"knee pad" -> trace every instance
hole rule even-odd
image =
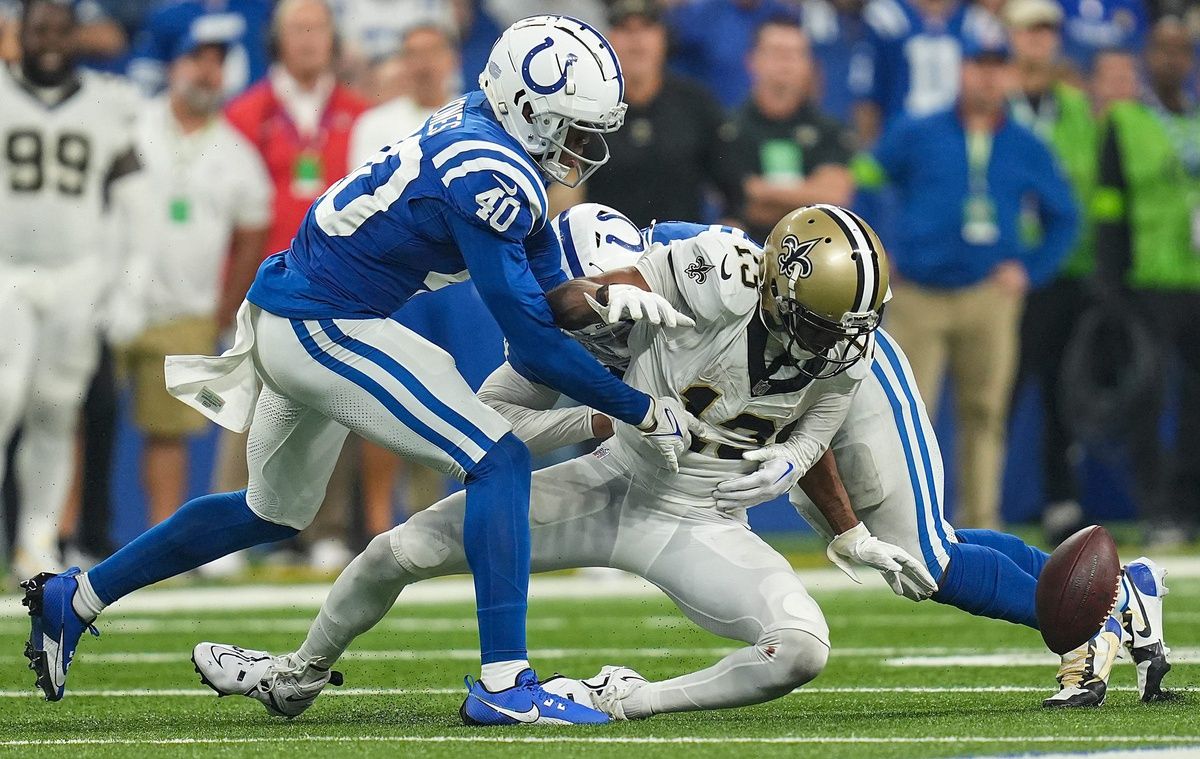
[[[404,523],[372,541],[372,546],[385,539],[392,561],[415,578],[426,579],[459,571],[455,557],[462,557],[462,563],[466,564],[462,542],[462,524],[454,525],[440,515],[428,510],[414,515]]]
[[[823,671],[828,659],[829,647],[810,632],[800,627],[777,627],[763,633],[755,645],[763,659],[771,663],[772,686],[783,692],[787,692],[816,678]]]

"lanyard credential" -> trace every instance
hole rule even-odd
[[[993,245],[999,238],[999,231],[996,221],[995,207],[989,193],[988,172],[993,144],[993,134],[989,131],[975,131],[966,133],[968,173],[968,191],[964,200],[962,233],[963,241],[975,245]]]

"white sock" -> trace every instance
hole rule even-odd
[[[82,619],[90,623],[106,608],[107,604],[100,600],[92,586],[86,572],[77,577],[78,588],[72,599],[72,608]]]
[[[495,692],[515,687],[517,676],[523,671],[530,668],[529,662],[523,659],[499,662],[482,665],[480,681],[487,690]]]

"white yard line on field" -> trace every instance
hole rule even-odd
[[[319,607],[328,591],[329,584],[305,584],[301,585],[261,585],[218,587],[181,587],[162,589],[147,589],[120,600],[106,616],[114,613],[293,608],[312,609]],[[633,598],[659,596],[662,592],[646,581],[631,575],[614,575],[600,579],[580,575],[537,577],[531,579],[530,596],[532,600],[563,600],[597,598]],[[400,600],[400,606],[456,602],[474,602],[474,588],[470,577],[453,577],[421,582],[406,588]],[[861,590],[885,590],[886,586],[881,577],[869,576],[859,586],[835,568],[797,571],[810,591],[816,594]],[[1200,577],[1200,557],[1168,557],[1161,562],[1169,571],[1168,584],[1171,579]],[[20,595],[0,596],[0,617],[22,617],[28,612],[19,604]]]
[[[883,647],[833,648],[833,658],[879,658],[889,662],[902,662],[893,666],[942,666],[931,662],[961,658],[969,662],[975,657],[982,661],[1022,662],[1038,664],[1056,663],[1057,659],[1047,652],[1034,649],[996,649],[917,647],[905,648]],[[538,660],[558,660],[574,658],[633,659],[669,659],[681,657],[721,657],[737,649],[733,645],[705,647],[584,647],[536,649],[533,653]],[[479,653],[477,648],[455,648],[451,649],[414,649],[350,650],[342,656],[342,661],[435,661],[478,660]],[[188,660],[191,652],[184,650],[172,651],[121,651],[85,652],[86,661],[97,664],[141,664],[174,663]],[[1191,661],[1200,654],[1200,649],[1177,649],[1183,658],[1178,659],[1172,653],[1172,661]],[[0,663],[26,662],[24,655],[0,654]],[[981,666],[1001,666],[997,664],[985,664]]]
[[[888,686],[806,687],[795,690],[791,695],[882,694],[1007,694],[1046,693],[1051,689],[1046,686],[1003,685],[999,686]],[[184,697],[215,698],[215,693],[209,688],[173,688],[169,689],[89,689],[69,690],[69,698],[180,698]],[[323,691],[322,697],[462,695],[466,689],[460,686],[436,688],[329,688]],[[0,690],[0,699],[41,699],[43,694],[31,688],[26,690]],[[1109,692],[1138,692],[1134,686],[1110,686]],[[1184,687],[1171,689],[1183,692],[1198,692],[1200,687]]]
[[[923,647],[900,648],[890,647],[833,648],[832,658],[880,658],[887,667],[939,667],[970,666],[991,667],[1055,665],[1059,659],[1047,651],[1035,649],[998,649]],[[636,647],[624,648],[610,647],[546,648],[534,650],[534,656],[540,660],[559,660],[575,658],[597,658],[623,660],[668,659],[683,657],[721,657],[735,650],[738,646],[715,646],[711,647]],[[478,659],[479,653],[477,648],[456,648],[452,649],[396,649],[347,651],[342,657],[342,661],[469,661]],[[165,651],[85,652],[86,661],[96,664],[160,664],[187,661],[190,655],[188,651]],[[1200,663],[1200,648],[1174,648],[1170,660],[1176,663]],[[25,663],[24,655],[2,654],[0,663]]]
[[[206,630],[231,630],[250,633],[292,632],[306,632],[313,622],[308,618],[205,618],[201,620],[146,617],[124,617],[117,615],[111,621],[106,618],[103,623],[104,633],[127,634],[196,633],[201,627]],[[373,629],[401,632],[477,632],[476,617],[446,618],[412,617],[383,618]],[[561,617],[544,617],[527,620],[527,628],[533,630],[556,630],[566,628],[568,620]],[[30,626],[26,621],[0,622],[0,634],[27,634]]]
[[[947,654],[921,654],[900,656],[885,659],[884,665],[891,667],[997,667],[1053,665],[1059,663],[1060,658],[1047,651],[1025,651],[1012,650],[1003,652],[983,652]],[[1191,664],[1200,663],[1200,648],[1173,647],[1169,656],[1170,662],[1174,664]]]
[[[820,736],[806,735],[761,737],[729,736],[684,737],[622,736],[504,736],[478,734],[474,735],[394,736],[333,736],[313,735],[230,738],[86,738],[12,740],[0,741],[0,747],[76,746],[203,745],[231,745],[309,743],[335,743],[339,744],[372,743],[560,744],[673,745],[774,744],[958,744],[1090,743],[1137,744],[1154,743],[1171,745],[1200,744],[1200,735],[1150,736],[1119,735],[1113,736],[1082,735],[1078,736],[1055,735],[1021,736]]]

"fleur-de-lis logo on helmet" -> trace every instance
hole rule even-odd
[[[781,273],[790,280],[809,278],[813,268],[809,255],[815,246],[820,242],[820,238],[801,241],[793,234],[788,234],[781,241],[780,246],[782,250],[779,257],[779,268]]]

